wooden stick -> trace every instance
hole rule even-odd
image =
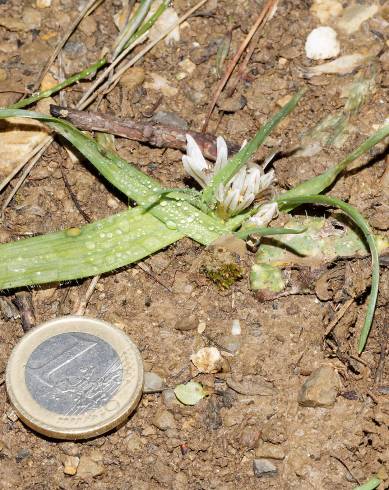
[[[149,122],[139,122],[129,119],[122,119],[106,114],[94,112],[81,111],[54,105],[50,105],[50,111],[53,116],[65,119],[81,129],[89,131],[99,131],[124,137],[132,140],[149,143],[150,145],[162,148],[173,148],[185,151],[186,147],[186,134],[190,134],[198,144],[206,158],[212,160],[216,160],[216,137],[208,133],[202,133],[186,130],[176,127],[156,124],[154,125]],[[228,142],[227,145],[230,153],[235,153],[240,150],[239,145]]]

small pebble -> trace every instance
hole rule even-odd
[[[53,87],[58,84],[58,81],[49,73],[47,73],[42,80],[40,87],[41,92],[42,91],[45,91],[52,88]]]
[[[154,427],[150,425],[144,428],[141,434],[142,436],[147,437],[152,436],[156,434],[156,431]]]
[[[5,28],[10,31],[27,31],[29,30],[29,26],[28,26],[21,20],[17,19],[13,17],[7,16],[2,15],[1,17],[0,15],[0,26]]]
[[[85,44],[81,42],[73,41],[68,41],[65,45],[63,49],[63,50],[69,58],[73,59],[81,57],[85,55],[87,51]]]
[[[188,74],[192,74],[196,67],[196,65],[188,58],[186,58],[178,64],[181,69]]]
[[[75,456],[68,456],[63,459],[63,472],[69,476],[73,476],[77,473],[77,469],[79,465],[80,459],[79,457]]]
[[[60,443],[59,447],[64,454],[68,456],[79,456],[80,452],[79,446],[76,444],[72,442],[63,442],[65,443]]]
[[[95,451],[89,456],[81,456],[79,462],[77,470],[77,474],[80,478],[85,480],[91,478],[101,475],[104,471],[104,467],[102,464],[102,456],[99,452]]]
[[[119,207],[119,203],[118,200],[112,197],[108,197],[107,200],[107,204],[109,208],[113,209],[117,209]]]
[[[231,376],[227,376],[226,380],[227,384],[230,388],[238,393],[245,395],[253,396],[257,395],[264,396],[271,396],[275,394],[275,390],[272,384],[259,375],[249,375],[240,379],[237,377]]]
[[[171,409],[178,406],[179,404],[173,389],[164,389],[162,393],[162,400],[166,408]]]
[[[340,53],[340,45],[337,39],[337,34],[335,30],[327,26],[321,26],[311,31],[306,40],[305,49],[306,55],[309,59],[318,60],[322,60],[334,58]]]
[[[50,7],[52,2],[52,0],[37,0],[36,4],[37,8],[41,8],[41,9]]]
[[[253,462],[253,467],[254,475],[259,478],[264,477],[272,477],[277,475],[278,471],[277,467],[272,463],[269,461],[265,459],[255,459]]]
[[[284,106],[291,100],[292,96],[293,95],[287,94],[276,101],[276,103],[279,107],[283,107]]]
[[[172,126],[180,128],[184,130],[188,130],[188,125],[187,121],[175,113],[166,111],[158,111],[152,116],[151,120],[155,123],[168,126]]]
[[[160,485],[165,486],[172,488],[171,485],[174,478],[175,474],[172,469],[161,461],[157,460],[153,465],[153,477]]]
[[[197,332],[200,334],[202,334],[206,329],[206,323],[203,321],[199,321],[197,328]]]
[[[28,27],[29,30],[38,29],[40,29],[41,25],[42,18],[41,17],[41,13],[37,10],[33,8],[29,7],[25,7],[23,10],[23,17],[22,17],[24,22]]]
[[[231,335],[233,336],[237,336],[241,335],[241,327],[239,319],[234,319],[232,322],[231,331]]]
[[[329,21],[338,16],[342,13],[343,8],[342,3],[338,0],[314,0],[313,4],[310,9],[313,14],[317,17],[322,24],[326,24]]]
[[[153,372],[145,372],[144,377],[144,383],[143,392],[146,393],[154,393],[161,392],[164,388],[164,384],[165,386],[163,379],[157,374]]]
[[[91,36],[96,32],[97,28],[97,23],[95,19],[91,16],[89,16],[84,18],[81,22],[79,26],[80,30],[87,36]]]
[[[284,451],[281,446],[264,442],[256,449],[255,454],[256,458],[272,459],[281,460],[285,458],[285,455]]]
[[[145,79],[145,70],[141,67],[130,67],[122,76],[119,81],[120,85],[126,89],[126,90],[131,91],[142,84]]]
[[[304,383],[301,388],[298,397],[298,403],[303,406],[308,407],[330,407],[334,405],[336,398],[341,386],[339,375],[331,366],[323,366],[312,372],[312,373]]]
[[[367,20],[375,15],[378,11],[379,7],[373,1],[369,6],[369,1],[364,4],[357,4],[351,5],[344,10],[342,15],[338,22],[338,27],[342,30],[349,35],[355,32],[360,28],[361,24]]]
[[[236,112],[242,109],[246,106],[247,102],[247,99],[242,95],[237,94],[231,97],[221,99],[217,104],[219,108],[225,112],[231,113]]]
[[[224,335],[222,336],[217,338],[218,345],[220,346],[221,350],[225,350],[227,352],[231,354],[233,354],[237,353],[241,346],[241,339],[236,335]]]
[[[12,409],[10,409],[6,414],[8,419],[13,422],[16,422],[18,420],[18,416],[14,410]]]
[[[226,413],[226,414],[223,418],[223,425],[226,427],[231,427],[238,424],[242,423],[243,419],[243,414],[240,412],[234,412],[230,411]]]
[[[176,96],[178,92],[177,88],[170,84],[168,80],[160,75],[155,73],[149,73],[149,78],[152,80],[145,82],[144,87],[147,89],[153,90],[159,92],[166,97],[171,97]]]
[[[143,447],[143,443],[142,439],[139,435],[135,434],[131,434],[131,435],[127,437],[126,441],[127,449],[128,451],[133,452],[141,450]]]
[[[243,448],[254,449],[256,446],[258,442],[260,435],[260,431],[254,427],[250,426],[245,426],[247,427],[244,427],[240,435],[240,444]]]
[[[175,429],[176,427],[176,423],[173,414],[167,410],[159,410],[156,414],[153,420],[153,424],[159,429],[164,431],[170,429]]]
[[[19,450],[15,458],[16,462],[19,463],[24,460],[30,457],[31,456],[31,452],[30,450],[26,448],[23,448]]]
[[[199,324],[198,318],[194,315],[191,315],[187,316],[182,316],[178,318],[175,324],[174,328],[177,330],[184,331],[188,331],[196,329]]]
[[[0,82],[5,81],[7,78],[7,71],[5,69],[1,68],[0,69]]]

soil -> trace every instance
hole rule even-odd
[[[169,389],[192,378],[202,383],[210,394],[194,406],[183,406],[171,398],[171,391],[144,395],[136,411],[124,425],[104,436],[85,442],[64,442],[47,439],[27,428],[15,416],[7,399],[4,378],[0,387],[0,488],[9,489],[227,489],[350,489],[379,472],[382,478],[388,478],[389,365],[385,361],[389,298],[387,265],[382,267],[381,290],[373,329],[364,354],[356,356],[356,343],[366,309],[370,260],[353,258],[332,263],[328,280],[336,281],[327,298],[311,292],[267,301],[250,291],[247,274],[228,289],[221,290],[194,267],[205,252],[201,246],[186,238],[144,261],[152,276],[136,265],[102,276],[85,312],[121,327],[140,348],[146,369],[161,376]],[[345,99],[340,98],[341,90],[358,75],[321,75],[308,80],[302,79],[299,67],[317,64],[306,59],[303,46],[307,35],[319,23],[309,10],[311,1],[284,0],[258,42],[244,78],[237,85],[239,104],[231,105],[235,112],[214,112],[208,129],[238,144],[250,136],[280,106],[276,103],[302,86],[308,89],[297,109],[280,125],[258,155],[258,160],[276,149],[290,150],[324,117],[342,109]],[[129,89],[120,84],[101,102],[99,110],[138,119],[159,111],[173,112],[186,120],[191,129],[200,130],[212,92],[217,85],[215,48],[233,26],[230,60],[258,14],[261,1],[210,1],[182,27],[180,42],[167,46],[162,42],[139,62],[149,83],[151,72],[165,77],[178,93],[169,97],[142,85]],[[65,160],[57,141],[47,150],[5,212],[0,234],[6,241],[83,224],[85,219],[78,211],[63,180],[60,164],[64,165],[69,184],[83,210],[93,221],[125,209],[127,202],[93,172],[86,161]],[[24,26],[0,26],[0,58],[4,76],[0,93],[0,106],[6,106],[21,95],[10,91],[32,86],[59,37],[85,2],[54,0],[49,8],[37,8],[34,1],[1,0],[0,17],[23,20]],[[350,120],[350,134],[340,146],[327,146],[311,158],[284,154],[273,163],[280,190],[323,171],[357,146],[387,117],[387,60],[381,51],[375,65],[375,84],[362,108]],[[358,161],[358,167],[342,176],[329,192],[357,207],[384,236],[388,228],[388,172],[383,143]],[[97,60],[103,48],[111,45],[117,33],[111,18],[120,9],[121,1],[107,0],[77,29],[63,51],[62,62],[66,74],[71,74]],[[158,149],[117,137],[116,144],[121,154],[167,186],[183,187],[186,181],[179,151]],[[75,311],[89,286],[89,279],[60,285],[29,289],[37,323]],[[336,400],[329,406],[302,406],[297,400],[303,384],[315,370],[328,365],[340,377]],[[384,19],[376,16],[351,35],[340,34],[342,54],[387,47]],[[4,376],[7,359],[24,332],[12,303],[12,291],[4,292],[0,325],[0,376]],[[219,346],[227,363],[222,373],[201,375],[190,362],[190,356],[203,346]],[[253,460],[261,458],[271,461],[278,470],[260,478],[253,470]],[[325,330],[349,297],[355,299],[339,321],[331,337],[324,341]],[[236,353],[228,352],[232,320],[239,319],[242,329]],[[66,457],[82,458],[76,475],[64,474]],[[179,81],[180,62],[189,59],[196,65],[192,73]],[[87,86],[88,81],[66,91],[67,104],[71,104]],[[155,421],[164,409],[169,411],[168,428],[161,430]],[[259,377],[271,390],[263,394],[252,394]],[[190,1],[176,0],[173,4],[180,15],[189,8]],[[248,251],[243,260],[254,263],[254,254]],[[186,322],[181,330],[180,323],[190,316],[194,329]],[[227,383],[231,375],[236,383]]]

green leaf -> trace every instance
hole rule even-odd
[[[53,87],[47,90],[39,92],[27,98],[23,99],[12,105],[8,106],[9,109],[19,109],[27,106],[37,102],[40,100],[51,96],[63,89],[79,81],[90,77],[96,73],[97,71],[108,63],[107,59],[104,57],[99,60],[95,63],[89,67],[59,83]]]
[[[373,490],[378,487],[381,483],[381,481],[378,477],[374,477],[364,484],[358,486],[353,489],[354,490]]]
[[[337,207],[347,214],[352,220],[361,230],[368,244],[372,259],[372,274],[371,291],[366,315],[363,327],[360,336],[358,344],[358,353],[362,352],[365,346],[371,327],[374,315],[375,308],[377,300],[379,283],[379,258],[377,245],[372,232],[368,224],[363,217],[355,208],[337,198],[319,195],[307,195],[299,197],[285,197],[284,193],[276,199],[280,206],[292,207],[293,208],[299,205],[309,203],[320,204],[324,204]]]
[[[141,0],[138,9],[130,19],[115,43],[114,49],[113,58],[114,59],[119,55],[127,43],[131,38],[137,30],[143,21],[147,14],[153,1],[154,0]]]
[[[139,205],[148,209],[150,213],[165,223],[169,229],[178,230],[198,242],[207,245],[230,230],[220,219],[204,213],[186,201],[184,194],[178,191],[170,193],[163,197],[160,196],[166,192],[159,183],[139,170],[116,154],[101,147],[92,139],[67,122],[53,117],[24,110],[6,109],[0,109],[0,118],[14,117],[18,116],[41,120],[64,137],[88,159],[109,182],[131,199],[136,201]]]
[[[0,289],[77,279],[107,272],[140,260],[182,238],[183,234],[178,231],[170,230],[159,220],[148,213],[143,213],[142,208],[134,208],[113,216],[79,228],[73,228],[49,234],[0,245]]]
[[[192,381],[187,382],[189,383],[177,385],[174,390],[175,395],[180,402],[186,405],[194,405],[196,404],[207,395],[200,383]]]
[[[275,239],[263,241],[256,255],[256,263],[267,263],[281,267],[290,267],[296,265],[305,265],[317,267],[334,260],[339,257],[364,256],[368,251],[366,244],[357,227],[352,223],[346,224],[345,230],[339,230],[336,226],[329,225],[329,221],[324,217],[295,215],[297,216],[289,216],[289,221],[284,225],[293,228],[305,227],[306,231],[301,234],[280,236]],[[375,235],[379,252],[389,247],[389,240],[382,236]]]
[[[234,233],[238,238],[245,239],[249,236],[255,234],[262,236],[282,235],[291,234],[298,234],[303,233],[307,229],[300,229],[300,230],[285,228],[257,227],[253,226],[245,227],[245,228]]]
[[[363,142],[361,145],[340,162],[327,170],[322,174],[303,182],[292,189],[283,193],[276,198],[277,202],[294,197],[319,194],[329,187],[335,180],[341,172],[345,170],[349,164],[368,151],[376,144],[389,135],[389,124],[386,124]],[[286,212],[293,209],[288,205],[281,205],[279,209]]]
[[[282,277],[282,273],[280,269],[276,267],[269,264],[253,264],[250,274],[250,285],[251,289],[255,291],[260,290],[267,290],[276,293],[281,291],[285,288],[285,283]]]

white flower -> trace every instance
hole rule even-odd
[[[225,185],[221,185],[217,191],[216,198],[219,203],[219,209],[223,215],[228,216],[236,215],[251,205],[254,200],[257,196],[271,185],[274,179],[274,170],[264,174],[261,168],[255,164],[247,164],[241,168],[229,182]],[[207,185],[215,174],[226,165],[228,158],[228,150],[225,140],[221,137],[217,137],[217,158],[213,167],[206,161],[199,147],[193,137],[187,134],[187,154],[182,157],[183,164],[186,171],[192,177],[203,187]]]
[[[272,219],[278,215],[278,208],[277,203],[268,203],[260,207],[258,212],[248,220],[248,223],[254,225],[258,227],[266,227]]]

